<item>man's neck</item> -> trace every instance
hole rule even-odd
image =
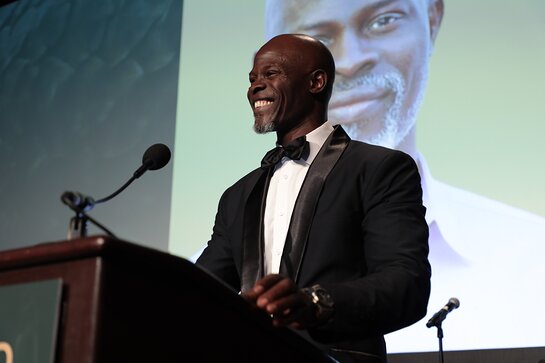
[[[325,121],[325,120],[321,121],[311,122],[306,122],[299,125],[285,132],[281,131],[277,131],[277,144],[284,145],[302,136],[306,135],[317,128],[321,126]]]

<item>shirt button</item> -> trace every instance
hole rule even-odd
[[[284,180],[287,180],[288,179],[288,175],[286,174],[284,174],[283,177]]]

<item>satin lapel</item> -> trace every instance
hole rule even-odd
[[[283,252],[280,269],[280,274],[291,277],[297,283],[299,276],[300,268],[316,208],[325,180],[335,165],[347,146],[350,139],[343,129],[336,125],[335,129],[326,141],[314,160],[309,169],[297,199],[292,215],[290,225]]]
[[[274,167],[270,167],[262,171],[248,198],[244,211],[243,238],[243,250],[241,282],[241,291],[245,291],[253,287],[259,278],[263,276],[263,248],[264,244],[263,239],[264,238],[263,229],[264,211],[267,192]]]

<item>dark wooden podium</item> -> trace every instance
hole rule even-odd
[[[99,236],[76,240],[40,244],[35,246],[0,253],[0,286],[59,278],[63,280],[61,317],[55,361],[61,363],[157,362],[331,362],[319,349],[291,330],[273,328],[267,316],[251,309],[236,293],[204,271],[185,259],[134,244]]]

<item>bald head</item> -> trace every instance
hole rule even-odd
[[[329,50],[319,41],[307,35],[291,34],[282,34],[271,39],[259,49],[254,58],[254,63],[250,75],[250,86],[248,90],[248,99],[253,110],[255,120],[254,129],[260,133],[272,131],[276,131],[280,141],[304,135],[320,125],[327,119],[327,113],[328,103],[331,96],[335,70],[333,58]]]
[[[299,34],[283,34],[275,36],[271,39],[260,48],[256,55],[272,50],[284,54],[285,60],[291,62],[303,72],[312,72],[316,70],[323,70],[326,75],[326,84],[323,90],[318,95],[327,103],[331,96],[335,73],[335,65],[333,57],[328,48],[322,43],[314,38],[307,35]]]

